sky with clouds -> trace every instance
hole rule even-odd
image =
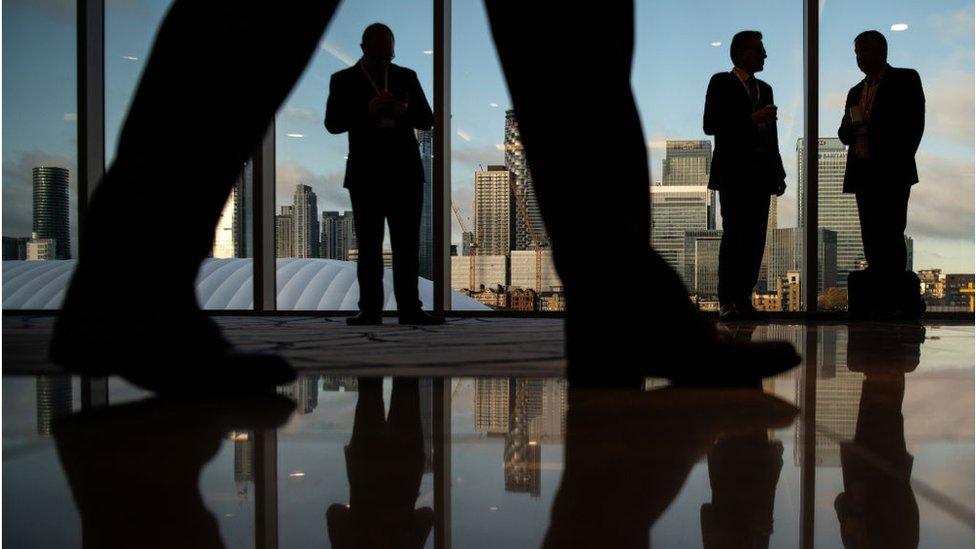
[[[891,65],[918,69],[927,97],[926,133],[918,157],[921,183],[913,188],[908,232],[915,240],[915,268],[942,267],[951,272],[974,272],[974,8],[965,0],[858,1],[821,0],[820,135],[834,137],[848,89],[862,77],[855,65],[851,41],[858,32],[872,27],[889,37]],[[778,107],[781,148],[788,174],[788,191],[779,204],[779,227],[796,225],[796,139],[802,135],[802,2],[795,0],[742,0],[734,2],[700,1],[637,2],[637,39],[633,83],[649,149],[652,179],[659,180],[665,139],[704,139],[700,115],[710,74],[731,69],[727,45],[734,33],[745,28],[761,30],[769,57],[761,77],[773,86]],[[30,234],[30,167],[42,163],[67,166],[74,177],[76,157],[74,6],[73,0],[3,0],[3,234],[10,237]],[[278,114],[276,126],[278,204],[290,204],[295,184],[310,184],[317,192],[320,210],[349,210],[348,195],[341,187],[347,136],[330,136],[322,126],[329,76],[358,60],[360,31],[369,23],[382,20],[392,27],[397,37],[396,63],[415,69],[431,101],[433,70],[432,3],[428,0],[361,0],[342,3],[314,58]],[[471,216],[474,172],[481,165],[501,163],[504,113],[510,104],[480,0],[453,1],[452,197],[465,216]],[[170,2],[143,0],[106,0],[106,128],[110,161],[127,105],[151,45],[153,33]],[[900,33],[889,30],[896,22],[909,25]],[[459,227],[454,221],[453,240],[460,241]],[[586,36],[565,35],[567,40],[586,40]]]

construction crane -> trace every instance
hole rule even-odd
[[[475,289],[475,262],[477,255],[477,240],[475,237],[469,245],[469,285],[468,287],[469,295],[473,296]],[[463,245],[463,234],[469,232],[458,207],[452,201],[452,209],[459,224],[462,230],[462,247]]]
[[[534,225],[528,215],[525,199],[525,188],[517,188],[513,179],[511,177],[509,181],[511,191],[514,196],[517,208],[526,226],[535,249],[535,254],[536,266],[535,270],[536,278],[536,292],[541,293],[542,289],[542,279],[541,275],[542,261],[542,244]]]

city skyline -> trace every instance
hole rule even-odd
[[[894,5],[872,0],[856,4],[826,3],[821,26],[821,136],[833,137],[847,89],[861,78],[853,59],[851,40],[858,31],[876,27],[889,37],[891,64],[919,69],[928,100],[926,133],[918,159],[922,182],[913,191],[908,228],[915,241],[915,267],[968,273],[973,270],[972,20],[973,5],[956,0]],[[661,179],[660,163],[666,139],[700,136],[701,103],[709,74],[730,68],[727,47],[732,33],[743,28],[761,29],[770,56],[760,77],[773,85],[780,108],[781,151],[789,173],[778,226],[791,226],[797,205],[794,140],[802,135],[801,8],[790,4],[768,9],[755,0],[736,7],[715,4],[705,14],[678,4],[641,5],[637,11],[633,85],[649,149],[652,180]],[[76,111],[73,80],[75,56],[73,12],[52,10],[39,3],[12,3],[6,11],[9,32],[4,34],[6,68],[25,77],[4,80],[4,236],[29,236],[29,166],[54,163],[75,172]],[[388,22],[397,34],[397,61],[417,71],[428,98],[432,98],[432,9],[407,10],[372,0],[341,5],[318,53],[277,117],[278,206],[287,200],[294,185],[301,180],[316,188],[322,211],[348,209],[348,197],[341,187],[346,136],[328,136],[321,127],[328,75],[356,61],[361,28],[376,19]],[[452,151],[453,199],[468,215],[473,192],[469,175],[477,165],[504,162],[504,112],[510,105],[480,2],[456,1],[454,8],[454,57]],[[156,28],[168,4],[136,1],[106,9],[106,109],[107,161],[111,161],[123,116]],[[909,29],[898,33],[888,30],[893,22],[909,22]],[[460,229],[455,224],[451,242],[461,243]],[[77,220],[72,216],[72,244],[76,242]],[[39,62],[51,71],[28,70]],[[749,21],[746,13],[761,13],[763,17]]]

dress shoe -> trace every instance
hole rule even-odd
[[[294,380],[297,374],[284,358],[270,353],[237,351],[223,336],[218,326],[199,310],[159,312],[142,315],[121,311],[78,311],[69,309],[62,312],[56,323],[49,350],[49,358],[72,374],[91,376],[119,376],[138,387],[167,396],[261,394],[274,392],[277,386]]]
[[[427,326],[442,325],[447,321],[442,317],[434,316],[424,311],[420,310],[408,313],[401,313],[399,317],[399,324],[404,325],[427,325]]]
[[[720,321],[726,322],[739,320],[742,316],[737,305],[735,303],[721,304],[719,316]]]
[[[759,318],[759,312],[755,308],[751,302],[751,300],[745,300],[735,305],[739,314],[740,319],[747,320],[754,320]]]
[[[347,325],[354,326],[377,325],[382,325],[382,316],[377,313],[371,313],[361,312],[354,316],[347,317],[346,321]]]

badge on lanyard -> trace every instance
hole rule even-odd
[[[384,67],[384,84],[382,92],[361,61],[359,64],[362,71],[372,86],[377,95],[388,91],[388,67]],[[384,128],[391,128],[395,127],[395,122],[393,118],[387,117],[382,117],[377,122],[377,127]]]

